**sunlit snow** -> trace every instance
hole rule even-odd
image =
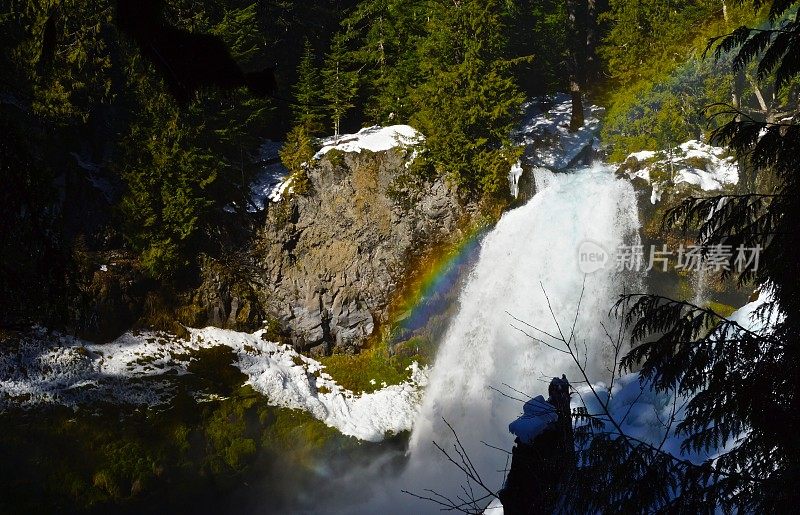
[[[234,364],[248,377],[246,383],[265,396],[271,405],[308,411],[313,416],[344,434],[368,441],[380,441],[387,435],[409,430],[418,408],[422,387],[426,381],[425,372],[415,363],[409,367],[409,379],[404,383],[387,386],[370,393],[356,394],[338,385],[319,362],[298,353],[290,347],[265,340],[261,331],[250,334],[210,327],[203,329],[191,329],[188,341],[163,333],[128,333],[108,344],[96,344],[42,329],[22,338],[17,349],[5,349],[0,355],[0,410],[13,406],[33,406],[45,403],[58,403],[77,408],[97,402],[106,402],[148,406],[155,406],[170,402],[175,385],[170,376],[187,374],[192,351],[222,345],[232,349],[236,357]]]

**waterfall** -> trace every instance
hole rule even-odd
[[[479,258],[460,295],[459,308],[441,342],[410,441],[408,465],[399,478],[385,479],[364,513],[438,513],[438,505],[400,493],[400,489],[427,495],[426,488],[453,496],[463,495],[458,486],[466,479],[433,445],[433,441],[452,451],[453,436],[443,419],[453,426],[476,468],[494,491],[501,488],[507,455],[481,442],[509,450],[514,439],[507,431],[508,424],[521,413],[522,402],[497,393],[496,388],[518,397],[546,394],[550,377],[565,374],[574,381],[580,378],[570,357],[541,343],[535,343],[511,325],[533,332],[530,328],[516,322],[512,316],[555,335],[558,330],[552,314],[566,333],[571,328],[582,289],[583,295],[575,332],[588,354],[587,366],[591,382],[607,380],[614,352],[601,323],[609,327],[609,310],[626,286],[637,289],[638,277],[617,270],[612,256],[621,245],[640,245],[638,216],[634,190],[629,182],[616,178],[610,166],[593,166],[570,173],[553,173],[543,168],[535,171],[536,194],[527,204],[506,213],[482,242]],[[579,248],[587,243],[608,253],[608,265],[587,275],[579,264]],[[477,498],[485,492],[475,491]]]
[[[496,470],[505,468],[506,456],[480,442],[510,449],[513,437],[507,432],[508,423],[519,415],[522,403],[499,394],[493,387],[515,396],[545,394],[550,377],[566,373],[573,381],[579,378],[571,357],[532,340],[511,325],[533,333],[532,329],[514,321],[513,316],[552,334],[558,334],[553,312],[563,331],[568,332],[575,318],[576,306],[584,288],[576,329],[580,344],[586,343],[588,369],[592,382],[605,380],[613,360],[613,349],[600,323],[608,324],[609,310],[626,285],[636,284],[636,278],[624,277],[613,262],[592,274],[584,274],[578,262],[579,247],[587,241],[608,252],[609,260],[619,246],[639,244],[639,224],[634,191],[629,182],[617,179],[609,167],[596,166],[558,175],[543,169],[536,170],[536,194],[526,205],[506,213],[483,241],[478,262],[469,277],[459,300],[460,307],[441,343],[431,372],[421,411],[411,437],[409,467],[404,477],[411,483],[403,488],[414,491],[434,487],[440,492],[460,493],[453,488],[464,479],[456,468],[444,461],[431,442],[452,448],[452,436],[443,419],[453,426],[477,467],[497,490],[503,477]]]

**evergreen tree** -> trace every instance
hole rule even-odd
[[[303,126],[309,135],[317,134],[322,129],[323,111],[321,91],[322,86],[320,74],[315,61],[314,51],[310,41],[305,39],[303,54],[297,68],[298,79],[293,88],[294,102],[291,106],[294,122]]]
[[[677,51],[682,43],[692,36],[698,26],[708,22],[713,16],[722,14],[720,0],[609,0],[609,10],[599,15],[602,21],[609,23],[610,27],[599,50],[600,55],[605,59],[609,73],[618,81],[624,85],[651,74],[661,74],[668,71],[678,63],[685,59],[685,55]]]
[[[507,27],[509,51],[510,55],[531,55],[535,58],[520,63],[516,69],[516,74],[519,84],[528,97],[548,94],[568,90],[568,66],[570,36],[568,15],[565,0],[524,0],[511,4],[514,10]]]
[[[327,104],[328,110],[333,123],[334,134],[337,138],[340,133],[340,124],[343,117],[355,106],[353,102],[357,92],[358,80],[358,73],[350,69],[351,64],[348,59],[348,55],[345,45],[345,36],[338,33],[333,39],[329,53],[327,54],[322,74],[323,78],[323,97]]]
[[[509,63],[503,59],[505,25],[502,18],[502,2],[473,0],[454,3],[443,0],[432,1],[425,35],[418,48],[422,81],[412,94],[416,111],[410,122],[426,136],[423,160],[439,174],[445,174],[466,193],[502,196],[506,188],[508,170],[517,157],[516,151],[511,148],[509,136],[520,105],[523,99],[509,70]]]
[[[311,183],[307,173],[307,169],[313,159],[315,151],[312,141],[307,129],[304,125],[297,125],[288,134],[284,145],[280,151],[280,158],[282,163],[289,170],[292,181],[292,188],[295,193],[302,195],[309,193],[311,190]]]
[[[426,16],[426,0],[365,0],[341,23],[347,39],[354,47],[350,52],[351,60],[364,70],[360,79],[368,97],[364,109],[366,115],[376,123],[406,123],[413,111],[410,93],[419,81],[419,71],[416,50],[418,42],[424,32]]]
[[[131,74],[142,79],[132,85],[127,100],[134,115],[120,144],[120,153],[124,158],[118,166],[128,189],[118,206],[125,239],[139,254],[144,267],[153,277],[168,278],[177,274],[190,274],[196,265],[196,256],[201,252],[217,253],[226,247],[236,230],[218,230],[227,218],[223,215],[225,207],[242,206],[253,167],[245,164],[245,148],[253,148],[270,112],[268,100],[254,98],[244,89],[227,92],[202,89],[188,106],[182,106],[169,95],[147,61],[133,58],[129,63]],[[242,63],[259,64],[259,55],[263,47],[254,4],[219,11],[188,0],[171,14],[170,23],[221,37],[228,47],[233,58]],[[136,55],[136,47],[132,44],[129,49]]]

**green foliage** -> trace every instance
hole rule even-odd
[[[423,0],[366,0],[361,2],[342,23],[347,41],[352,47],[349,53],[351,60],[364,70],[359,78],[367,97],[364,109],[365,115],[375,123],[407,123],[413,113],[413,105],[409,95],[419,82],[417,46],[424,33],[427,2]]]
[[[511,3],[513,14],[508,24],[509,42],[513,55],[527,56],[531,55],[535,58],[520,63],[516,75],[524,91],[529,95],[538,95],[567,90],[569,49],[570,45],[569,22],[566,2],[562,0],[531,0]]]
[[[457,3],[438,1],[431,3],[431,14],[426,25],[426,33],[419,46],[421,82],[412,94],[416,110],[410,122],[425,135],[424,151],[419,159],[430,166],[439,174],[446,175],[466,193],[499,196],[508,191],[504,184],[508,170],[518,157],[517,151],[511,148],[509,137],[514,120],[523,99],[503,57],[505,41],[501,1],[468,1]]]
[[[716,126],[716,120],[710,120],[705,110],[708,105],[730,102],[732,94],[737,90],[735,78],[730,67],[732,56],[728,54],[715,61],[703,56],[708,40],[739,21],[755,18],[754,14],[730,5],[728,11],[728,21],[719,18],[716,4],[698,3],[683,11],[671,10],[662,14],[668,21],[668,26],[660,27],[647,37],[649,22],[639,28],[630,28],[631,19],[664,7],[659,3],[612,2],[612,9],[605,15],[612,27],[602,51],[616,85],[607,100],[609,106],[603,126],[602,140],[611,147],[611,159],[621,161],[630,153],[641,150],[663,150],[687,140],[707,137]],[[636,38],[643,38],[644,43],[629,51]]]
[[[143,266],[155,277],[170,276],[191,263],[186,250],[194,243],[199,229],[210,220],[214,205],[208,189],[218,178],[217,162],[212,154],[185,142],[192,136],[181,122],[182,115],[170,107],[171,101],[165,93],[160,94],[165,109],[141,124],[134,124],[129,138],[127,166],[121,172],[129,190],[121,202],[120,207],[125,235],[134,249],[140,252]],[[173,115],[163,124],[153,122],[168,114]],[[150,106],[159,105],[152,98]],[[144,149],[139,145],[138,141],[144,141]]]
[[[294,123],[303,126],[308,135],[318,134],[322,129],[322,120],[324,119],[321,77],[315,61],[314,51],[310,41],[306,38],[303,54],[297,68],[298,78],[292,89],[295,102],[291,105]]]
[[[270,101],[254,98],[243,90],[223,94],[214,90],[201,91],[188,107],[178,106],[134,43],[115,30],[115,2],[71,0],[57,3],[33,1],[3,7],[1,15],[3,51],[0,62],[9,80],[7,94],[15,101],[1,106],[3,118],[25,118],[16,130],[22,133],[41,131],[42,139],[26,139],[31,155],[53,155],[40,164],[44,172],[54,174],[76,159],[69,154],[87,153],[109,172],[120,176],[127,191],[117,205],[120,227],[115,229],[140,256],[144,267],[153,277],[166,278],[193,266],[197,252],[220,244],[207,238],[224,219],[220,214],[224,206],[239,205],[252,168],[244,152],[252,148],[271,115]],[[232,55],[244,68],[265,66],[264,38],[255,2],[216,3],[184,0],[164,11],[170,23],[181,29],[217,35],[229,46]]]
[[[285,143],[280,151],[280,158],[285,167],[289,170],[292,181],[292,188],[295,193],[301,195],[306,195],[312,191],[312,185],[307,173],[307,168],[312,163],[315,152],[314,146],[305,126],[303,125],[297,125],[289,132]]]
[[[204,429],[210,468],[216,473],[240,470],[246,466],[249,460],[256,451],[256,443],[253,437],[257,436],[258,431],[251,431],[248,427],[246,413],[256,405],[256,399],[250,396],[233,402],[224,402],[211,415]]]
[[[248,377],[232,364],[236,361],[236,356],[229,346],[219,345],[208,348],[202,348],[192,353],[191,361],[188,366],[188,371],[198,377],[206,387],[223,395],[229,395],[241,386]]]
[[[326,57],[322,72],[323,82],[323,98],[327,104],[327,108],[333,123],[334,135],[338,136],[340,132],[340,124],[343,117],[355,106],[353,102],[357,92],[358,80],[358,73],[353,69],[346,50],[344,37],[338,33],[334,38],[329,52]]]
[[[90,411],[55,407],[43,410],[7,411],[0,415],[0,448],[5,467],[0,467],[0,513],[47,512],[102,512],[119,511],[135,513],[224,511],[230,504],[230,498],[245,482],[263,484],[264,492],[275,502],[291,498],[298,489],[307,491],[315,485],[319,476],[313,472],[320,462],[330,466],[330,450],[364,448],[364,443],[342,435],[305,412],[272,407],[265,398],[248,387],[237,389],[227,399],[213,402],[197,402],[178,385],[178,395],[169,409],[137,410],[126,407],[95,406]],[[290,476],[296,489],[286,490],[286,479]]]
[[[263,409],[259,412],[260,419],[266,426],[262,436],[262,441],[265,446],[280,449],[294,448],[301,459],[306,458],[308,454],[312,454],[317,451],[323,450],[330,446],[332,442],[345,439],[336,429],[327,426],[315,419],[307,411],[286,409],[278,410],[273,409],[269,410]],[[302,447],[297,444],[302,443]]]
[[[259,25],[257,17],[257,3],[252,3],[243,7],[237,7],[226,5],[221,6],[224,11],[222,18],[215,24],[209,27],[208,32],[219,36],[225,41],[234,59],[246,69],[263,59],[261,48],[264,46],[264,37]]]
[[[414,359],[410,357],[389,356],[386,347],[373,347],[354,355],[346,354],[336,354],[320,358],[320,362],[326,367],[325,372],[331,375],[336,382],[345,388],[355,392],[371,392],[381,388],[381,383],[392,384],[398,384],[408,379],[408,373],[406,369]]]
[[[687,58],[686,43],[693,41],[699,27],[721,14],[719,0],[636,0],[609,0],[609,9],[601,18],[611,24],[600,51],[602,57],[606,60],[609,72],[623,85],[642,79],[647,79],[668,73]]]
[[[216,91],[205,91],[186,109],[181,109],[161,85],[150,80],[135,83],[137,95],[130,100],[138,105],[123,147],[127,158],[122,173],[129,190],[120,205],[126,237],[132,246],[141,253],[143,266],[155,277],[168,277],[195,265],[198,251],[209,249],[211,242],[204,241],[213,226],[220,224],[222,208],[239,200],[248,183],[243,160],[244,149],[255,147],[257,134],[269,115],[270,107],[268,101],[252,98],[241,90],[225,95]],[[258,60],[263,44],[256,18],[255,3],[241,8],[228,8],[221,15],[210,12],[194,12],[186,18],[177,17],[173,22],[218,35],[230,45],[232,55],[245,65]],[[153,74],[148,65],[133,57],[130,70],[142,78]]]
[[[332,166],[337,167],[342,167],[346,166],[345,157],[345,153],[336,148],[334,148],[324,153],[323,159],[327,160]]]

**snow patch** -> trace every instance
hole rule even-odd
[[[281,196],[285,187],[281,189],[289,174],[287,170],[280,161],[279,153],[284,143],[266,139],[259,148],[258,160],[263,165],[261,170],[250,184],[250,204],[247,208],[249,212],[258,212],[264,209],[268,201],[276,202],[281,200]]]
[[[572,109],[571,95],[564,93],[559,93],[551,96],[539,97],[523,104],[523,121],[519,129],[514,132],[514,139],[525,145],[533,146],[532,164],[558,170],[565,169],[572,165],[578,156],[588,148],[594,148],[598,141],[597,136],[600,129],[600,118],[605,108],[584,103],[585,124],[578,131],[570,132],[569,127]]]
[[[527,401],[523,406],[523,414],[517,419],[509,425],[509,432],[513,434],[517,437],[524,443],[531,443],[551,424],[557,421],[558,417],[554,406],[545,400],[543,396],[539,395]]]
[[[423,141],[422,135],[408,125],[395,125],[386,127],[375,126],[362,129],[357,134],[346,134],[321,140],[322,148],[315,154],[314,159],[319,159],[333,148],[343,152],[359,152],[366,150],[375,152],[384,151],[400,146],[410,146]],[[269,202],[279,202],[284,198],[287,191],[291,191],[289,173],[280,161],[279,153],[283,143],[266,139],[259,149],[258,160],[264,165],[250,185],[250,205],[246,208],[251,212],[262,211]],[[405,166],[410,163],[416,155],[415,151]]]
[[[423,140],[423,136],[413,128],[407,125],[394,125],[385,127],[375,126],[364,128],[355,134],[345,134],[338,137],[330,137],[323,140],[321,149],[315,154],[314,158],[319,159],[332,149],[336,149],[342,152],[351,152],[360,153],[362,149],[374,152],[384,151],[401,146],[409,146],[419,143]]]
[[[268,199],[273,202],[280,202],[288,189],[290,193],[292,191],[290,187],[292,182],[292,178],[291,177],[275,185],[270,192],[268,196]]]
[[[169,377],[187,375],[192,351],[222,345],[231,348],[237,357],[234,363],[248,378],[246,383],[265,396],[272,405],[306,411],[329,426],[338,429],[342,434],[369,441],[380,441],[387,435],[410,430],[417,413],[422,389],[426,382],[426,371],[415,362],[409,368],[409,379],[404,383],[386,386],[372,393],[356,394],[338,385],[330,375],[324,372],[324,365],[295,351],[291,347],[263,340],[263,330],[250,334],[210,327],[203,329],[191,329],[188,342],[163,333],[126,334],[111,343],[96,344],[37,328],[11,348],[7,347],[0,352],[0,411],[10,406],[32,407],[40,404],[57,403],[77,408],[99,402],[157,407],[170,401],[176,385]],[[214,400],[214,394],[196,392],[204,400]]]
[[[652,188],[651,203],[659,202],[663,193],[668,187],[680,184],[687,184],[705,191],[721,191],[730,186],[737,184],[739,179],[738,166],[734,157],[726,155],[727,151],[723,148],[713,146],[697,140],[690,140],[667,152],[643,151],[630,154],[624,163],[635,170],[627,172],[630,178],[638,178],[650,183]],[[653,176],[655,171],[672,176],[665,179],[657,179]]]
[[[508,175],[510,191],[514,198],[518,198],[519,190],[519,180],[523,173],[523,170],[520,162],[518,160],[511,168]]]

